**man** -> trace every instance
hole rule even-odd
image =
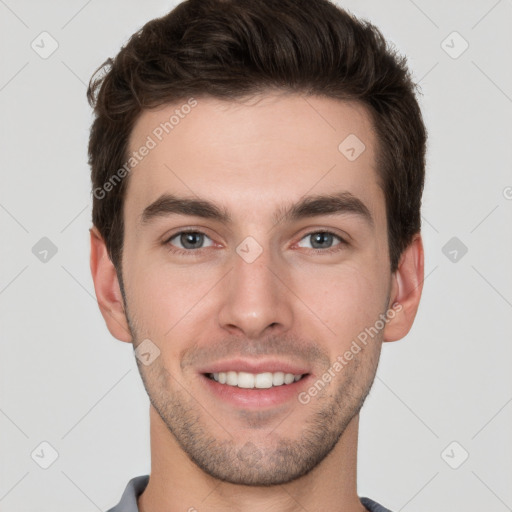
[[[94,198],[91,237],[91,269],[99,306],[112,336],[133,345],[142,379],[150,400],[151,474],[131,479],[115,512],[206,511],[387,511],[376,501],[356,495],[358,415],[376,374],[382,343],[402,339],[412,326],[422,292],[423,252],[420,230],[420,209],[424,178],[426,133],[405,60],[394,53],[374,26],[358,20],[326,0],[188,0],[160,19],[152,20],[130,39],[101,76],[92,78],[87,96],[96,109],[89,146]]]

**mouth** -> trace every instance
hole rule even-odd
[[[293,359],[261,358],[257,359],[233,358],[234,359],[212,362],[204,367],[195,369],[201,377],[200,382],[207,394],[215,401],[237,408],[242,408],[248,410],[259,410],[298,401],[299,393],[312,383],[313,374],[310,368],[310,363],[302,363]]]
[[[246,389],[266,389],[283,386],[288,386],[305,378],[309,373],[300,374],[286,373],[281,371],[275,372],[271,372],[253,373],[241,371],[228,371],[226,372],[203,373],[204,376],[222,385]]]
[[[255,373],[231,371],[223,372],[204,372],[200,373],[203,388],[214,402],[226,404],[231,408],[249,410],[259,410],[273,408],[296,402],[301,403],[299,399],[300,393],[310,385],[313,378],[311,373],[266,372]]]

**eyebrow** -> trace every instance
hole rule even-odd
[[[298,202],[286,207],[280,207],[273,215],[274,224],[281,222],[290,222],[322,215],[336,215],[355,214],[360,217],[370,226],[374,227],[374,220],[367,206],[358,198],[349,192],[344,191],[333,194],[323,195],[312,195],[301,198]],[[220,222],[226,224],[232,223],[232,218],[227,209],[208,200],[177,196],[172,194],[165,193],[145,208],[140,216],[141,225],[146,226],[158,218],[176,215],[195,216]]]

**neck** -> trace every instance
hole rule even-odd
[[[184,511],[216,512],[228,510],[250,512],[265,510],[280,512],[293,512],[299,509],[311,512],[327,510],[349,512],[362,512],[366,510],[360,502],[357,493],[357,448],[359,415],[355,416],[345,430],[335,447],[324,460],[308,474],[287,484],[268,487],[260,487],[236,485],[218,480],[207,474],[192,462],[178,444],[154,408],[150,405],[151,469],[150,479],[147,487],[138,500],[139,512]]]

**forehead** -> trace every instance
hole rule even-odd
[[[368,111],[359,104],[315,96],[269,94],[242,101],[224,101],[208,97],[185,100],[142,113],[134,127],[129,142],[129,155],[137,153],[137,161],[130,173],[124,208],[135,222],[145,207],[166,192],[183,196],[216,199],[227,206],[231,205],[246,217],[260,218],[267,208],[270,216],[279,203],[293,201],[309,193],[318,194],[336,191],[348,191],[363,200],[372,211],[383,201],[375,167],[376,140]]]

